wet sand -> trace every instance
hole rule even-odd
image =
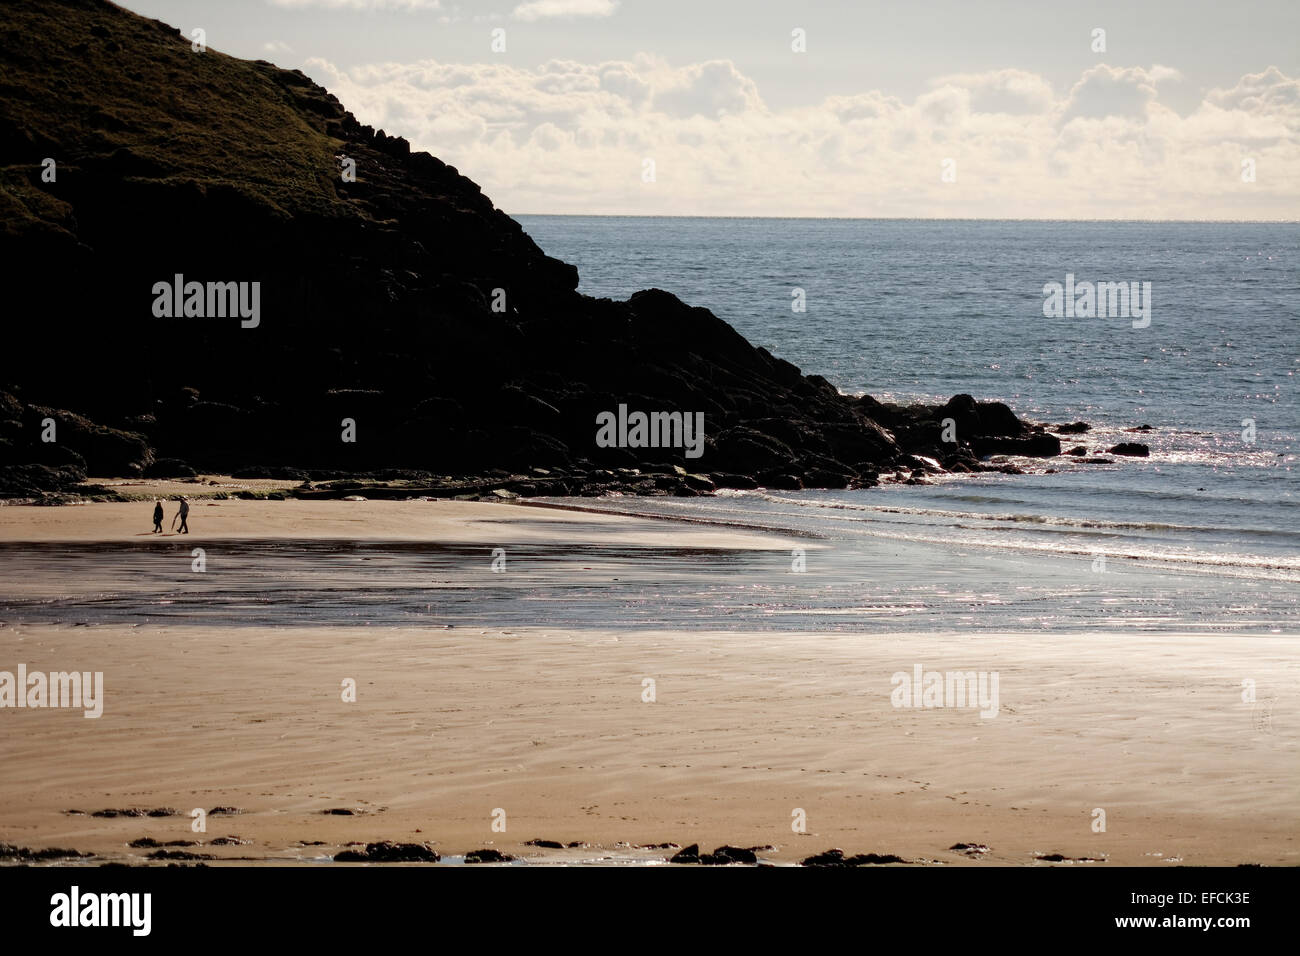
[[[99,720],[65,709],[0,709],[0,843],[66,847],[139,863],[150,850],[126,847],[135,838],[206,841],[234,834],[250,844],[185,848],[223,858],[284,861],[324,859],[351,841],[428,842],[447,857],[488,846],[535,861],[666,858],[672,850],[635,850],[645,844],[773,846],[759,857],[790,863],[833,846],[949,865],[1296,865],[1300,814],[1300,638],[1243,638],[1212,633],[948,634],[657,631],[620,628],[615,608],[606,626],[593,628],[255,627],[6,625],[0,628],[0,669],[103,671],[105,711]],[[484,504],[223,501],[211,513],[212,534],[356,537],[358,517],[370,533],[490,542],[500,521],[528,518],[528,533],[555,543],[584,535],[680,545],[691,535],[755,536],[614,519]],[[999,672],[999,709],[991,720],[968,708],[894,708],[890,675],[924,669]],[[3,540],[116,539],[122,519],[149,510],[139,505],[95,505],[81,508],[0,508]],[[178,816],[99,818],[101,808],[175,808]],[[189,811],[237,807],[239,815],[209,817],[206,833],[191,833]],[[586,849],[542,850],[521,844],[536,839],[592,844]],[[957,842],[990,847],[974,858],[947,849]],[[1036,858],[1054,854],[1103,863],[1050,863]],[[1242,702],[1242,680],[1255,680],[1256,702]],[[341,700],[344,679],[356,681],[356,702]],[[806,814],[806,834],[791,829],[797,809]],[[1105,832],[1093,832],[1097,808],[1105,810]],[[493,830],[495,810],[504,811],[505,831]]]
[[[600,844],[690,843],[776,846],[767,858],[792,861],[829,847],[953,863],[969,861],[944,849],[958,842],[991,846],[982,863],[1031,864],[1038,853],[1107,859],[1111,864],[1296,864],[1298,713],[1294,696],[1296,641],[1256,641],[1226,650],[1214,636],[1093,636],[1085,649],[1026,637],[906,639],[836,635],[430,630],[239,630],[8,627],[0,630],[4,656],[37,669],[93,668],[105,672],[105,715],[94,721],[70,710],[7,710],[1,752],[0,841],[36,847],[69,846],[108,857],[145,856],[123,845],[142,836],[166,840],[238,835],[253,844],[204,850],[218,855],[284,859],[324,855],[347,841],[432,841],[444,855],[485,846],[546,857],[518,844],[535,838]],[[896,710],[890,704],[890,675],[917,662],[929,668],[991,668],[1000,672],[1000,712],[989,720],[970,710]],[[107,819],[65,814],[66,809],[240,807],[238,817],[211,817],[207,835],[190,834],[188,817]],[[1254,675],[1264,702],[1240,702],[1240,675]],[[808,835],[791,831],[794,809],[806,810]],[[1096,806],[1106,810],[1106,833],[1090,830]],[[357,681],[356,703],[341,700],[344,678]],[[642,702],[644,678],[655,679],[655,703]],[[506,833],[491,829],[496,808],[506,812]],[[321,815],[334,807],[365,811],[349,817]],[[297,847],[296,841],[324,841],[329,847]]]

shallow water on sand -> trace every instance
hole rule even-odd
[[[1268,634],[1300,627],[1300,588],[1273,569],[1237,568],[1233,577],[1191,565],[1115,556],[1099,571],[1090,552],[1038,551],[956,540],[929,515],[882,515],[837,508],[811,508],[813,520],[794,513],[785,493],[704,499],[606,499],[563,502],[589,508],[675,516],[722,524],[738,521],[800,531],[807,546],[795,551],[531,544],[515,546],[504,537],[505,571],[493,572],[493,549],[436,543],[329,541],[204,541],[206,572],[192,571],[191,542],[0,544],[0,621],[10,623],[260,626],[320,625],[527,627],[531,626],[909,632],[952,630],[1208,630]],[[857,499],[885,506],[886,495]]]

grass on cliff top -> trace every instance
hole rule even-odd
[[[0,142],[6,143],[5,167],[0,167],[0,214],[5,222],[59,219],[60,208],[40,188],[40,162],[48,154],[61,166],[93,165],[134,177],[230,187],[284,215],[356,216],[356,209],[335,194],[337,140],[325,135],[319,112],[331,108],[302,78],[259,61],[240,60],[212,49],[194,53],[189,35],[101,0],[4,0],[0,23]],[[33,149],[18,148],[26,134],[36,140]]]

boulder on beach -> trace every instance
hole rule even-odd
[[[516,858],[492,848],[485,848],[465,853],[465,863],[472,864],[513,862]]]
[[[389,841],[380,841],[367,844],[363,850],[342,850],[333,857],[335,862],[361,862],[384,863],[407,862],[438,862],[441,856],[427,845],[420,843],[397,843]]]

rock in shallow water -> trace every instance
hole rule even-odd
[[[1132,442],[1122,442],[1108,449],[1108,453],[1124,456],[1135,457],[1148,457],[1150,453],[1148,445],[1142,443]]]

